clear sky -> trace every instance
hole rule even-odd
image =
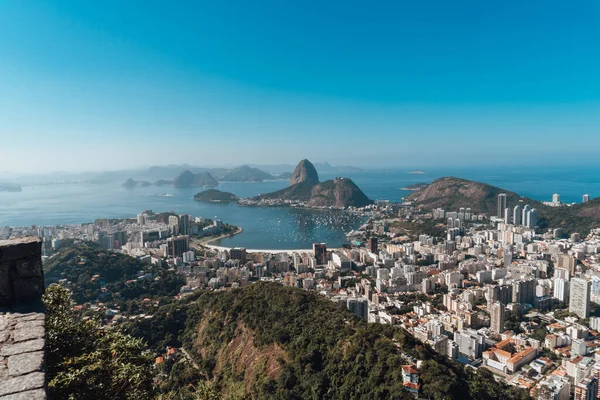
[[[303,158],[346,165],[423,167],[445,165],[586,163],[597,160],[600,143],[600,0],[411,1],[234,1],[116,1],[4,0],[0,2],[0,171],[87,170],[179,163],[195,164],[294,163]]]

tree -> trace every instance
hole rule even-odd
[[[47,290],[43,298],[46,309],[46,334],[48,382],[48,393],[50,398],[70,399],[93,398],[101,400],[116,399],[149,399],[152,388],[151,358],[144,354],[144,345],[142,340],[126,335],[115,329],[103,328],[98,319],[82,320],[77,318],[73,311],[73,303],[69,290],[59,285],[52,285]]]

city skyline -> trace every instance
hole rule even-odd
[[[0,171],[38,172],[44,170],[105,170],[180,163],[197,165],[222,164],[236,158],[242,163],[283,163],[302,158],[325,160],[335,164],[420,167],[455,165],[552,163],[550,157],[574,165],[600,143],[598,136],[600,93],[597,65],[600,28],[595,23],[600,12],[596,4],[569,5],[558,2],[507,2],[497,6],[477,3],[384,4],[377,8],[356,4],[319,4],[310,2],[294,8],[279,3],[247,4],[242,2],[191,4],[184,7],[168,7],[166,3],[105,2],[100,4],[67,1],[56,4],[23,1],[0,4],[0,48],[4,56],[0,71],[0,139]],[[564,140],[574,135],[587,146],[565,151]]]

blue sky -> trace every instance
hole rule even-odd
[[[208,164],[293,163],[302,158],[351,165],[424,167],[449,165],[578,163],[595,154],[600,146],[600,3],[596,0],[570,2],[549,0],[513,1],[308,1],[298,2],[274,1],[48,1],[8,0],[0,2],[0,171],[91,170],[174,163]]]

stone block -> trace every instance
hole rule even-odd
[[[8,371],[10,376],[17,376],[27,374],[36,371],[41,371],[43,366],[44,358],[44,351],[38,351],[36,352],[19,354],[8,357]]]
[[[0,241],[0,250],[2,257],[0,262],[4,263],[8,261],[18,260],[24,258],[41,257],[41,252],[42,240],[38,237],[24,237],[13,239]]]
[[[14,271],[18,277],[40,277],[43,275],[42,268],[42,262],[38,255],[38,257],[31,257],[14,261]]]
[[[40,339],[44,338],[45,331],[43,326],[35,326],[30,328],[22,329],[15,329],[13,332],[13,340],[15,343],[35,339]]]
[[[20,376],[8,379],[4,381],[0,381],[0,396],[27,391],[30,390],[44,388],[45,376],[43,372],[34,372],[27,375]]]
[[[45,289],[43,277],[32,277],[28,278],[24,278],[16,279],[13,282],[13,293],[15,301],[25,301],[36,300],[40,298],[43,294]]]
[[[44,321],[45,319],[45,314],[41,312],[36,312],[24,313],[14,312],[10,314],[15,321],[16,323],[21,322],[35,320],[39,320]]]
[[[45,400],[47,399],[45,391],[42,389],[36,389],[34,390],[30,390],[25,392],[17,393],[5,396],[0,396],[0,400]]]
[[[16,320],[13,329],[18,330],[24,330],[31,329],[39,327],[44,327],[45,320],[41,319],[35,319],[33,320],[25,320],[27,321]]]
[[[9,356],[24,353],[38,351],[43,350],[45,343],[44,339],[36,339],[22,342],[9,344],[5,344],[0,347],[0,356]]]

